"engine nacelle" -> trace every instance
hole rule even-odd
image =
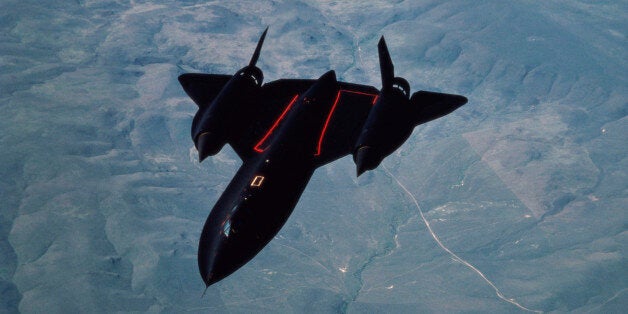
[[[192,125],[192,137],[199,154],[200,161],[211,155],[217,154],[229,140],[231,135],[239,132],[243,126],[249,123],[248,118],[255,115],[256,106],[253,102],[260,93],[263,80],[263,74],[261,70],[254,66],[248,66],[235,73],[208,106],[199,109],[194,118]]]
[[[389,155],[402,145],[409,137],[414,127],[410,118],[410,103],[407,95],[409,94],[409,84],[403,79],[399,78],[395,78],[392,90],[383,90],[378,100],[371,110],[360,135],[354,146],[353,157],[355,164],[356,162],[358,176],[368,170],[375,169],[385,157]]]
[[[235,73],[237,74],[233,76],[238,76],[245,79],[249,80],[259,87],[261,87],[264,78],[263,73],[260,69],[255,66],[248,66]]]
[[[406,99],[410,97],[410,86],[407,80],[403,78],[399,77],[394,77],[392,83],[392,87],[397,90],[401,92],[405,95]]]
[[[203,132],[196,138],[195,145],[199,154],[199,162],[203,161],[203,160],[209,156],[217,154],[222,148],[226,144],[226,140],[224,136],[214,134],[210,132]]]

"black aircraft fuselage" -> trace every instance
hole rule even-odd
[[[182,74],[179,79],[185,91],[200,107],[192,123],[192,138],[199,153],[199,161],[219,152],[228,142],[243,160],[242,165],[209,214],[200,237],[198,259],[201,276],[207,287],[229,275],[249,261],[271,241],[288,219],[316,168],[348,154],[353,154],[358,176],[365,171],[375,169],[382,160],[407,140],[415,126],[448,114],[468,101],[463,96],[420,91],[410,96],[408,82],[401,78],[394,77],[394,70],[383,36],[379,44],[382,89],[364,85],[338,82],[333,71],[327,72],[317,80],[283,79],[262,85],[263,73],[255,66],[267,31],[265,31],[259,41],[251,62],[233,76],[206,74]]]
[[[336,82],[333,72],[329,73],[311,87],[305,95],[291,104],[295,109],[285,116],[285,120],[268,148],[260,154],[244,161],[242,165],[212,210],[206,222],[200,239],[199,260],[200,269],[202,277],[207,285],[218,281],[230,274],[250,260],[277,234],[292,212],[311,177],[316,167],[316,150],[322,126],[332,100]]]

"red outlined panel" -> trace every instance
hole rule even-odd
[[[376,103],[379,96],[378,94],[368,93],[357,91],[344,89],[340,89],[337,93],[333,104],[324,123],[321,133],[318,140],[316,152],[315,152],[314,156],[321,156],[322,146],[330,122],[338,104],[344,94],[348,93],[360,95],[372,98],[371,104],[373,105]],[[254,151],[261,153],[265,151],[268,146],[266,142],[270,136],[276,129],[291,109],[298,99],[299,95],[295,94],[282,112],[265,134],[257,143],[254,147]]]
[[[324,125],[318,140],[317,150],[314,156],[321,156],[322,144],[329,124],[342,95],[342,94],[346,93],[350,93],[372,97],[373,99],[371,103],[373,105],[375,104],[378,98],[379,94],[374,94],[356,91],[351,90],[347,90],[341,89],[337,93],[335,100],[331,108]]]
[[[291,100],[278,118],[273,124],[271,127],[254,147],[254,150],[259,153],[261,153],[268,147],[263,145],[266,141],[278,126],[292,107],[297,100],[299,95],[295,94],[293,98]]]

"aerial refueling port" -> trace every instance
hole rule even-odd
[[[260,187],[262,184],[264,180],[264,176],[258,175],[256,176],[255,176],[250,185],[252,187]]]

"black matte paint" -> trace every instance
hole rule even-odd
[[[255,66],[266,34],[265,30],[248,65],[232,76],[208,74],[184,74],[179,77],[180,84],[199,107],[192,124],[192,138],[199,153],[199,161],[219,152],[226,143],[230,144],[242,159],[243,164],[215,205],[205,223],[199,242],[198,263],[203,282],[208,286],[226,277],[251,260],[279,231],[288,219],[316,168],[352,153],[359,174],[376,168],[382,160],[406,141],[415,126],[448,114],[466,103],[467,99],[463,96],[420,91],[409,97],[409,85],[405,79],[394,77],[394,69],[383,36],[379,44],[382,91],[370,86],[338,82],[333,71],[327,72],[317,80],[295,79],[282,79],[262,85],[263,73]]]

